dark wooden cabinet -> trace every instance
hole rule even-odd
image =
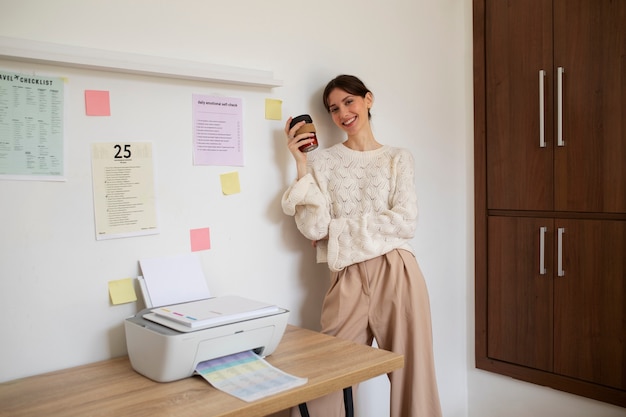
[[[492,209],[553,210],[553,171],[552,108],[551,104],[552,88],[551,78],[547,74],[552,72],[552,6],[546,1],[514,1],[488,0],[486,4],[484,29],[485,37],[484,78],[485,76],[487,147],[487,173],[488,207]],[[539,71],[542,71],[543,95],[542,104],[544,127],[540,129]]]
[[[484,5],[484,68],[486,103],[488,209],[514,210],[550,210],[583,212],[626,213],[626,208],[626,63],[626,5],[624,1],[598,0],[487,0]]]
[[[626,221],[562,219],[556,219],[554,233],[562,232],[562,272],[554,278],[554,373],[626,392]],[[557,273],[560,265],[556,262]]]
[[[476,251],[476,364],[479,368],[626,407],[626,23],[626,0],[474,0],[475,199]]]
[[[527,367],[548,371],[553,371],[553,351],[552,347],[553,325],[553,291],[552,268],[546,268],[540,273],[542,248],[544,255],[543,266],[552,265],[552,250],[545,251],[546,247],[552,248],[552,233],[548,233],[547,226],[552,230],[553,220],[545,218],[522,218],[503,216],[491,216],[488,220],[488,278],[486,291],[488,295],[488,338],[487,353],[490,358]],[[544,247],[540,248],[540,236],[543,232]]]
[[[557,80],[555,95],[557,117],[559,98],[562,102],[562,123],[556,116],[555,181],[555,210],[607,213],[626,213],[626,3],[622,0],[554,0],[554,62]],[[558,87],[558,70],[563,70],[561,93]],[[558,136],[559,125],[563,126],[560,145]]]
[[[488,220],[487,340],[487,354],[489,358],[621,390],[626,390],[626,349],[625,345],[626,329],[624,309],[626,305],[626,221],[562,219],[504,216],[490,216]]]

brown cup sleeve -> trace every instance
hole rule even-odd
[[[296,135],[298,135],[304,133],[315,133],[316,131],[315,127],[313,123],[307,123],[305,124],[297,130]]]

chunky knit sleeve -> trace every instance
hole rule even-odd
[[[295,182],[284,192],[281,203],[284,213],[295,218],[296,226],[305,237],[311,240],[317,240],[324,239],[328,234],[328,227],[330,220],[329,209],[326,198],[315,181],[310,172],[299,180]]]

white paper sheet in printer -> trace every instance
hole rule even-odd
[[[158,382],[168,382],[192,376],[198,363],[208,360],[253,349],[260,356],[268,356],[275,350],[283,335],[286,327],[289,311],[276,306],[236,296],[222,296],[168,306],[145,309],[125,320],[125,329],[128,353],[132,367],[141,374]]]

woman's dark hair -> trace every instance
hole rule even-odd
[[[330,81],[326,86],[323,93],[323,105],[329,113],[330,109],[328,101],[328,97],[334,89],[340,89],[350,94],[365,97],[367,93],[373,94],[358,77],[350,75],[339,75]],[[368,109],[368,118],[371,119],[371,114]]]

